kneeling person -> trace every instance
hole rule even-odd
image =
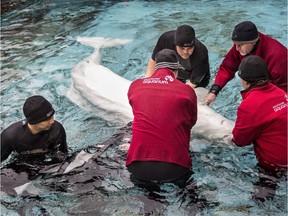
[[[132,108],[134,117],[132,128],[132,138],[126,161],[127,168],[138,180],[151,181],[170,182],[183,177],[190,178],[192,171],[191,172],[192,161],[189,152],[190,132],[197,119],[197,101],[195,92],[190,86],[183,83],[177,79],[178,61],[175,51],[168,49],[162,49],[156,56],[155,72],[151,77],[139,79],[132,82],[128,92],[129,102]]]
[[[287,103],[287,96],[286,92],[269,82],[267,65],[261,57],[254,55],[244,57],[240,65],[238,74],[241,79],[241,83],[244,89],[241,93],[243,100],[239,106],[237,112],[237,116],[234,129],[233,130],[233,141],[236,145],[241,147],[253,144],[255,153],[260,166],[266,169],[271,170],[287,169]]]

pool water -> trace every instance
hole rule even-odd
[[[50,100],[56,110],[56,119],[62,123],[66,130],[68,142],[71,154],[91,146],[99,146],[125,125],[110,118],[105,118],[106,113],[85,100],[85,108],[78,106],[70,100],[67,94],[72,84],[71,73],[74,66],[84,58],[92,53],[94,49],[82,45],[76,41],[76,37],[102,37],[132,39],[132,42],[119,47],[114,47],[101,50],[102,64],[130,81],[144,76],[147,63],[159,35],[184,23],[191,24],[195,28],[196,36],[208,47],[211,73],[211,85],[218,67],[226,53],[232,45],[231,32],[236,24],[245,20],[252,20],[260,31],[275,38],[287,47],[287,0],[276,1],[260,0],[220,1],[208,0],[190,1],[106,1],[72,0],[66,1],[52,0],[30,1],[14,1],[15,7],[10,3],[10,9],[1,14],[1,131],[12,123],[23,118],[22,106],[26,98],[34,94],[41,94]],[[284,178],[279,179],[275,197],[257,202],[253,196],[259,176],[252,146],[241,148],[207,139],[203,136],[192,136],[191,141],[191,153],[194,174],[186,185],[165,184],[155,185],[145,185],[131,178],[125,166],[126,153],[117,145],[117,141],[95,160],[69,174],[56,176],[44,175],[33,183],[34,195],[11,196],[1,192],[1,215],[167,215],[172,216],[183,215],[287,215],[287,185]],[[239,80],[236,76],[220,93],[213,107],[217,112],[234,121],[236,110],[241,100]]]

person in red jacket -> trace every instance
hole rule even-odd
[[[258,166],[260,170],[259,177],[262,178],[261,182],[269,182],[268,187],[275,189],[275,182],[261,177],[263,173],[269,173],[269,175],[277,176],[281,172],[287,173],[287,168],[288,164],[287,159],[287,105],[288,98],[286,92],[269,82],[268,71],[267,65],[261,57],[253,55],[247,56],[249,57],[244,58],[239,67],[238,75],[241,79],[241,83],[244,89],[241,93],[243,98],[243,100],[239,106],[237,112],[237,116],[234,128],[232,132],[233,136],[232,140],[236,145],[241,147],[253,144],[256,157],[258,161]]]
[[[245,21],[236,25],[232,34],[232,39],[234,43],[233,47],[229,51],[224,59],[221,64],[215,79],[214,83],[211,87],[209,92],[205,98],[204,103],[209,105],[215,100],[217,95],[220,91],[235,75],[242,60],[247,56],[251,55],[255,55],[259,56],[264,59],[264,60],[268,66],[268,75],[273,84],[277,86],[287,92],[287,48],[276,40],[258,31],[256,25],[250,21]]]
[[[132,128],[132,137],[130,146],[127,154],[126,165],[128,169],[137,180],[147,181],[170,182],[184,178],[187,180],[192,174],[191,168],[192,162],[189,152],[190,134],[192,128],[195,124],[197,119],[197,99],[194,90],[189,86],[176,79],[177,75],[178,63],[176,52],[169,49],[162,49],[156,56],[156,60],[155,73],[150,77],[138,79],[131,83],[128,93],[129,102],[132,108],[134,117]]]

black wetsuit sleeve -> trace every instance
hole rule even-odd
[[[196,42],[198,42],[195,48],[195,54],[192,59],[193,59],[191,63],[192,67],[192,72],[190,78],[190,82],[194,84],[196,84],[197,87],[207,87],[209,83],[210,79],[210,67],[209,62],[208,51],[206,47],[199,41]]]
[[[9,156],[13,151],[13,145],[15,137],[15,135],[13,131],[13,129],[11,126],[7,128],[1,133],[1,162],[7,159]]]
[[[208,86],[210,79],[210,70],[209,66],[208,57],[204,59],[203,58],[201,62],[198,62],[194,68],[193,72],[191,74],[190,78],[190,82],[196,84],[197,87],[204,87],[204,88]]]
[[[59,149],[61,152],[66,153],[68,152],[68,149],[66,137],[66,133],[64,128],[61,124],[60,126],[60,130],[59,135],[57,139],[57,143],[60,144]]]
[[[54,124],[47,133],[49,134],[48,137],[49,137],[46,142],[50,144],[47,144],[47,145],[50,151],[54,153],[60,151],[67,154],[68,150],[66,138],[66,133],[64,127],[57,121],[55,121]]]
[[[4,138],[3,140],[2,138],[2,134],[1,137],[1,162],[7,159],[12,152],[12,149],[7,142],[8,141]]]

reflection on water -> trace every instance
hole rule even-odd
[[[250,20],[256,23],[259,30],[277,39],[287,46],[287,1],[213,1],[209,0],[195,1],[187,5],[187,1],[107,1],[71,0],[67,1],[51,0],[35,1],[31,0],[20,4],[1,15],[1,131],[13,122],[23,118],[22,105],[28,96],[40,93],[50,100],[56,109],[56,119],[63,123],[67,133],[70,151],[75,152],[90,146],[97,146],[106,140],[122,126],[119,122],[108,120],[102,117],[108,114],[86,101],[83,108],[79,107],[67,98],[67,92],[71,85],[71,72],[73,67],[85,57],[91,54],[93,50],[76,42],[76,36],[93,37],[97,36],[116,38],[132,39],[132,42],[121,47],[102,49],[102,64],[123,77],[133,80],[144,75],[145,67],[158,36],[166,30],[175,29],[179,24],[186,23],[190,24],[195,28],[197,37],[208,47],[212,80],[221,61],[232,44],[230,38],[233,27],[240,21]],[[242,149],[193,136],[191,140],[191,155],[193,159],[193,176],[185,186],[172,184],[150,185],[142,185],[132,180],[125,166],[126,152],[114,145],[109,148],[95,160],[93,166],[86,165],[69,174],[60,176],[43,175],[32,184],[30,189],[38,195],[11,197],[3,193],[1,197],[1,215],[145,215],[236,215],[287,215],[287,185],[281,178],[274,198],[263,202],[251,201],[255,189],[254,185],[258,180],[258,172],[252,147]],[[218,97],[213,108],[230,119],[235,120],[235,112],[240,100],[238,79],[236,78],[225,87]]]

